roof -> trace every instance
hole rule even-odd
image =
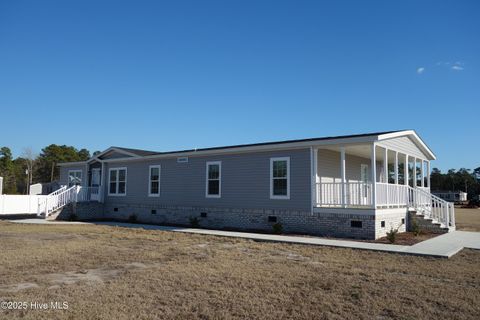
[[[261,149],[269,146],[281,148],[304,147],[327,142],[335,143],[336,142],[340,143],[359,142],[382,140],[389,139],[404,135],[412,135],[421,149],[425,150],[434,160],[435,156],[433,153],[413,130],[396,130],[394,131],[387,131],[359,134],[334,136],[289,140],[234,145],[193,149],[177,150],[173,151],[163,152],[120,147],[111,147],[87,161],[98,160],[108,152],[115,151],[123,153],[135,159],[152,158],[178,154],[186,155],[202,153],[209,153],[217,151],[238,151],[243,150],[245,151]]]
[[[234,148],[248,147],[273,145],[280,144],[285,144],[303,142],[312,142],[326,140],[330,140],[352,138],[356,138],[372,136],[376,136],[404,131],[403,129],[399,131],[392,131],[380,132],[361,134],[348,135],[336,136],[322,137],[301,139],[267,142],[248,144],[243,144],[226,146],[214,147],[203,148],[197,149],[189,149],[176,151],[162,152],[156,154],[169,154],[191,152],[207,151],[220,150]]]
[[[125,152],[134,154],[138,156],[146,156],[150,155],[159,154],[159,152],[152,151],[139,149],[126,148],[122,147],[112,147],[110,148],[115,149],[125,151]]]

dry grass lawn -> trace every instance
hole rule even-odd
[[[244,319],[252,318],[277,319],[477,319],[480,312],[480,251],[465,250],[450,259],[436,259],[345,249],[272,243],[199,235],[91,225],[25,225],[0,222],[0,301],[68,302],[68,310],[0,310],[0,318],[51,319],[151,319],[155,318]]]
[[[473,231],[480,231],[480,209],[455,208],[456,227],[458,230]]]

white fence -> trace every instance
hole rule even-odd
[[[45,195],[0,195],[0,215],[26,214],[38,214],[38,205],[48,197]]]

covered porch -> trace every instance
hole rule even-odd
[[[313,176],[314,182],[313,191],[313,206],[319,208],[369,208],[373,209],[382,208],[395,208],[408,207],[415,196],[419,202],[423,193],[427,202],[430,188],[430,161],[418,154],[413,155],[378,143],[370,143],[323,146],[313,149]]]

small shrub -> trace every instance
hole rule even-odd
[[[389,232],[387,232],[386,236],[389,242],[391,243],[395,243],[396,239],[396,234],[398,233],[398,229],[395,229],[391,228]]]
[[[411,222],[411,230],[415,236],[418,236],[420,233],[420,228],[416,220],[414,219],[412,219]]]
[[[135,214],[131,214],[128,218],[128,222],[131,223],[136,223],[137,221],[137,216]]]
[[[190,220],[190,224],[192,228],[198,228],[200,226],[199,221],[200,220],[196,217],[190,217],[189,220]]]
[[[283,231],[283,227],[281,223],[278,222],[272,225],[273,233],[277,234],[281,234]]]

